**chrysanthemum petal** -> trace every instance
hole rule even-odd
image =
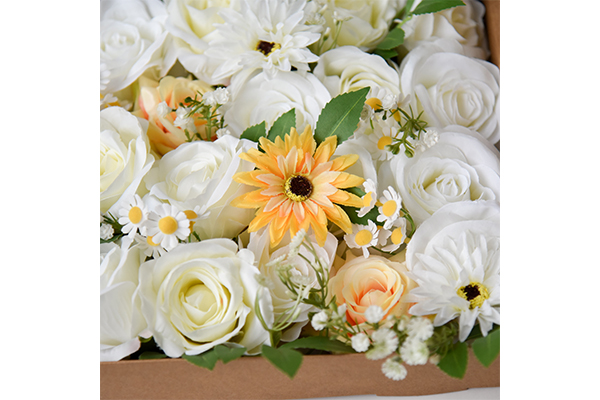
[[[329,161],[330,157],[332,156],[336,149],[337,140],[337,136],[330,136],[319,145],[315,152],[314,159],[317,164],[323,163]]]
[[[356,187],[362,185],[364,182],[364,178],[344,172],[339,172],[339,174],[333,182],[330,183],[337,188],[343,188]]]
[[[343,171],[355,164],[359,160],[359,156],[355,154],[346,154],[348,155],[343,155],[331,160],[332,164],[331,170]]]
[[[324,211],[327,216],[327,218],[337,225],[345,232],[348,234],[352,234],[352,225],[350,220],[347,214],[338,206],[334,204],[334,207],[330,208],[324,209]]]

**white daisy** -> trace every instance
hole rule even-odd
[[[400,127],[394,118],[389,117],[383,120],[383,113],[374,113],[370,106],[365,105],[365,107],[372,114],[369,120],[363,121],[361,120],[353,138],[359,142],[361,146],[368,150],[374,160],[384,161],[393,158],[394,155],[386,146],[393,144],[395,138],[400,135],[399,130]]]
[[[141,252],[147,257],[151,257],[155,259],[163,255],[167,252],[165,248],[159,243],[154,243],[152,235],[147,237],[137,234],[135,236],[135,241],[137,242]]]
[[[354,224],[352,225],[353,233],[344,235],[344,239],[347,245],[351,248],[362,248],[364,258],[368,258],[370,254],[368,248],[372,246],[376,246],[378,243],[378,236],[379,232],[377,226],[373,221],[369,220],[367,225],[360,225]]]
[[[384,229],[390,229],[399,217],[402,205],[402,201],[400,196],[393,187],[389,186],[388,189],[383,191],[383,195],[378,201],[382,204],[379,207],[379,211],[380,215],[378,215],[377,220],[379,222],[384,222]]]
[[[363,202],[363,206],[357,211],[358,217],[362,217],[365,215],[374,207],[377,200],[377,188],[375,183],[371,179],[367,179],[363,184],[363,189],[364,187],[365,194],[362,198]]]
[[[146,233],[145,223],[147,220],[148,214],[148,210],[143,200],[136,194],[130,203],[125,207],[119,210],[120,217],[118,221],[123,227],[120,231],[132,237],[138,232],[144,236]]]
[[[290,71],[294,66],[298,71],[305,72],[309,70],[308,64],[319,59],[307,47],[321,38],[315,26],[307,25],[304,11],[306,0],[267,0],[252,2],[242,1],[240,12],[230,9],[222,9],[219,15],[223,18],[224,23],[215,25],[215,39],[211,40],[205,55],[215,60],[220,64],[213,74],[213,79],[218,80],[231,77],[243,71],[242,82],[257,69],[263,69],[268,76],[273,77],[279,71]]]
[[[397,103],[397,97],[390,90],[382,87],[372,86],[367,96],[366,104],[370,105],[375,111],[383,109],[388,110],[392,109]]]
[[[407,241],[406,231],[407,227],[407,222],[405,218],[400,217],[395,221],[389,229],[384,228],[380,230],[378,246],[384,246],[380,249],[387,252],[393,252],[397,250],[401,245]],[[387,244],[389,240],[391,243]]]
[[[151,211],[146,224],[147,228],[147,235],[152,237],[153,243],[160,243],[168,252],[178,245],[178,239],[186,239],[190,233],[189,225],[190,221],[184,212],[180,211],[174,206],[166,204],[161,204]]]

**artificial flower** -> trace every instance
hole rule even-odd
[[[376,246],[378,243],[378,236],[379,232],[377,226],[372,220],[368,220],[368,225],[364,225],[352,224],[352,233],[344,235],[344,239],[349,248],[358,248],[362,249],[363,257],[368,258],[370,254],[368,248],[372,246]]]
[[[351,345],[353,349],[357,352],[363,352],[367,351],[370,345],[370,341],[367,335],[363,332],[359,332],[351,337]]]
[[[402,205],[402,199],[393,187],[389,186],[386,190],[383,191],[383,196],[379,200],[381,205],[378,207],[379,213],[377,217],[377,222],[384,222],[383,228],[390,229],[394,223],[400,216]]]
[[[400,355],[403,361],[408,365],[423,365],[427,363],[429,356],[429,350],[426,343],[413,337],[408,337],[402,344],[400,347]]]
[[[382,365],[382,371],[386,377],[395,381],[403,380],[407,375],[407,371],[406,367],[392,357],[387,359]]]
[[[152,236],[143,236],[139,234],[135,234],[134,238],[141,251],[145,257],[157,258],[165,254],[167,251],[161,242],[155,243]]]
[[[119,210],[119,224],[123,225],[120,231],[133,237],[138,232],[144,236],[146,230],[145,223],[148,217],[149,212],[140,196],[136,194],[130,202],[124,207]]]
[[[406,234],[407,222],[405,218],[400,217],[395,220],[392,225],[389,229],[381,228],[379,235],[379,245],[382,251],[389,252],[393,252],[397,250],[402,244],[408,241]]]
[[[433,325],[430,319],[425,317],[419,318],[414,317],[409,320],[406,327],[406,331],[409,337],[411,337],[421,341],[424,341],[428,339],[432,336],[434,332]]]
[[[352,231],[351,223],[346,213],[339,205],[358,207],[363,203],[359,197],[341,189],[352,187],[362,184],[363,178],[342,172],[356,161],[357,156],[347,155],[330,160],[336,148],[337,136],[330,136],[317,147],[309,125],[300,136],[293,127],[283,140],[278,136],[273,143],[264,137],[260,137],[260,145],[264,152],[253,149],[239,156],[255,164],[257,169],[253,171],[237,173],[233,178],[239,182],[260,188],[236,198],[232,203],[236,206],[251,209],[258,208],[248,230],[254,232],[269,224],[269,233],[272,247],[277,245],[289,230],[292,237],[301,229],[307,230],[312,227],[319,245],[323,246],[327,236],[327,220],[332,221],[348,234]]]
[[[393,353],[398,347],[399,343],[399,339],[395,332],[391,329],[382,327],[372,333],[371,337],[372,341],[372,346],[365,354],[366,358],[370,360],[378,360],[386,357]]]
[[[153,209],[150,213],[145,225],[148,237],[155,243],[158,243],[168,251],[176,247],[178,243],[178,239],[183,240],[187,238],[190,233],[189,227],[190,223],[185,213],[179,210],[174,206],[166,204],[161,204]]]
[[[363,205],[357,213],[358,217],[362,217],[368,213],[375,205],[377,201],[377,189],[375,184],[372,180],[368,179],[363,183],[363,187],[366,194],[362,197]]]
[[[378,305],[370,305],[365,312],[365,317],[367,322],[373,324],[378,323],[383,319],[385,315],[385,311]]]

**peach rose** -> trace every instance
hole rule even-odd
[[[371,255],[368,259],[362,256],[354,258],[348,251],[346,262],[329,281],[330,291],[331,296],[336,296],[336,303],[340,305],[345,303],[347,305],[346,318],[352,324],[359,324],[366,321],[365,312],[370,305],[378,305],[384,310],[385,314],[384,318],[390,315],[400,316],[408,313],[409,303],[405,301],[406,295],[416,285],[408,276],[403,253],[388,259],[379,256]]]
[[[207,83],[189,78],[166,76],[159,82],[142,76],[139,81],[140,91],[135,105],[136,110],[133,114],[150,121],[152,127],[159,129],[149,129],[148,135],[152,148],[161,156],[174,149],[187,140],[184,130],[173,124],[177,116],[174,111],[162,116],[159,110],[159,104],[165,102],[171,109],[175,109],[188,97],[194,98],[197,94],[199,100],[204,93],[214,90]],[[203,127],[207,122],[198,119],[193,122],[201,136],[206,137]]]

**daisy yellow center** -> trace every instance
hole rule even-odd
[[[373,192],[368,192],[363,198],[363,206],[366,207],[370,206],[373,198]]]
[[[392,138],[388,136],[384,136],[378,140],[377,146],[379,150],[385,150],[385,147],[392,144]]]
[[[398,122],[401,122],[402,114],[401,115],[400,111],[396,110],[397,111],[394,111],[392,115],[393,115],[394,119]]]
[[[478,283],[470,283],[469,285],[463,286],[458,289],[457,294],[461,297],[465,299],[470,302],[469,308],[473,309],[476,307],[481,307],[485,300],[489,298],[489,293],[486,287]]]
[[[285,181],[284,186],[284,192],[287,197],[293,201],[297,202],[301,202],[307,200],[312,193],[313,189],[313,185],[307,177],[300,175],[292,175]]]
[[[158,246],[158,244],[153,242],[153,238],[152,236],[148,236],[147,238],[147,242],[149,245],[154,247]]]
[[[380,100],[379,99],[375,97],[371,97],[365,101],[365,103],[375,110],[378,110],[382,108],[382,104]]]
[[[187,210],[183,212],[190,221],[190,226],[189,224],[190,231],[193,230],[193,227],[195,223],[193,220],[197,218],[198,216],[194,211],[190,210]]]
[[[135,206],[130,209],[130,210],[128,214],[128,217],[132,224],[137,224],[141,221],[142,217],[142,211],[139,207]]]
[[[373,237],[372,233],[368,230],[361,230],[356,234],[355,238],[355,242],[360,246],[363,246],[368,245],[371,241]]]
[[[171,235],[171,234],[175,233],[178,227],[178,223],[176,219],[171,216],[167,216],[160,219],[158,223],[158,226],[161,232],[167,235]]]
[[[276,43],[263,41],[259,41],[256,46],[256,50],[261,52],[262,53],[266,56],[267,56],[274,51],[281,48],[280,44]]]
[[[388,200],[383,204],[382,208],[382,212],[386,217],[390,217],[396,212],[397,208],[397,204],[395,200]]]
[[[396,228],[392,233],[391,238],[392,242],[396,245],[402,243],[403,236],[405,236],[402,233],[401,228]]]

